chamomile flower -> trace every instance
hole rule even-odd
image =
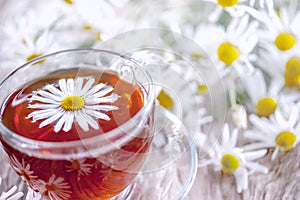
[[[59,200],[57,199],[65,200],[70,199],[71,194],[70,187],[65,181],[64,178],[60,177],[55,177],[57,176],[53,174],[49,179],[47,182],[46,182],[42,180],[38,180],[33,188],[35,190],[39,191],[39,193],[40,193],[48,198],[48,199],[53,200]]]
[[[86,161],[86,159],[76,159],[71,161],[70,165],[66,166],[67,170],[65,171],[70,172],[74,172],[74,171],[78,173],[78,178],[79,180],[81,175],[86,176],[91,174],[91,170],[92,164],[85,163]]]
[[[250,102],[248,106],[249,110],[259,116],[268,118],[269,117],[273,114],[277,107],[279,103],[283,101],[283,99],[281,98],[279,93],[281,89],[281,87],[276,84],[276,82],[270,84],[270,86],[266,84],[266,82],[262,72],[258,69],[255,69],[254,73],[249,76],[245,76],[243,79],[243,82],[247,93],[250,98]]]
[[[215,25],[200,25],[197,30],[195,34],[194,40],[203,48],[216,64],[218,70],[220,70],[221,74],[224,75],[231,71],[233,67],[239,74],[252,73],[254,68],[250,61],[251,53],[257,43],[256,30],[258,26],[258,23],[253,21],[251,23],[249,20],[249,16],[247,15],[241,18],[234,18],[226,28],[226,30],[223,26]]]
[[[73,122],[76,121],[84,131],[88,131],[90,126],[95,129],[100,129],[96,119],[110,120],[110,117],[103,112],[105,112],[118,109],[119,108],[110,104],[114,102],[118,99],[118,95],[113,93],[109,95],[113,90],[112,86],[103,83],[95,84],[95,79],[91,77],[76,77],[78,78],[61,79],[56,83],[47,85],[43,88],[34,92],[30,98],[28,108],[36,110],[32,112],[26,117],[31,118],[33,122],[44,119],[39,126],[40,128],[56,122],[54,126],[54,131],[58,132],[62,130],[68,132],[72,127]]]
[[[282,96],[286,99],[296,101],[300,99],[300,95],[299,90],[300,86],[299,82],[300,78],[300,52],[299,54],[300,46],[298,45],[288,52],[284,53],[284,54],[278,51],[274,48],[270,48],[266,51],[260,51],[260,58],[256,65],[268,74],[277,88],[283,88],[283,92]]]
[[[253,128],[249,130],[245,131],[245,137],[249,139],[253,140],[253,142],[244,148],[251,150],[256,149],[260,149],[273,148],[275,149],[271,157],[271,161],[275,159],[279,151],[287,152],[293,148],[299,143],[300,137],[300,132],[299,113],[299,105],[290,103],[288,106],[290,109],[286,113],[287,109],[283,110],[279,109],[275,111],[274,115],[269,118],[261,118],[255,115],[250,115],[249,119],[253,126]]]
[[[288,9],[286,6],[281,8],[277,11],[274,7],[273,1],[266,1],[267,3],[268,11],[260,11],[250,7],[246,9],[252,16],[265,25],[264,29],[261,30],[260,37],[260,42],[264,48],[268,49],[271,46],[276,46],[279,51],[286,51],[291,50],[295,46],[299,39],[298,36],[300,33],[300,29],[298,24],[300,23],[300,12],[296,10],[298,1],[292,1],[291,5]]]
[[[3,41],[0,48],[0,52],[5,59],[4,61],[6,65],[11,67],[15,67],[33,59],[40,56],[62,48],[58,43],[54,42],[54,33],[50,31],[51,28],[57,19],[53,16],[49,17],[45,19],[45,14],[41,16],[41,13],[37,11],[35,12],[32,11],[23,16],[15,16],[14,18],[10,18],[5,22],[0,30],[3,36]]]
[[[211,2],[217,5],[215,9],[209,17],[209,20],[212,22],[216,22],[220,17],[223,11],[225,11],[229,13],[232,17],[240,17],[245,13],[244,6],[244,5],[239,4],[248,1],[246,0],[204,0],[210,2]]]
[[[30,185],[32,185],[37,177],[38,176],[33,175],[34,172],[29,169],[31,168],[30,164],[26,164],[23,158],[21,162],[19,162],[19,161],[13,154],[11,157],[10,155],[10,159],[13,167],[16,171],[21,177],[24,181]]]
[[[224,172],[224,173],[233,175],[235,179],[237,192],[240,193],[244,190],[246,190],[248,186],[248,176],[254,172],[258,172],[267,173],[268,169],[264,166],[255,161],[255,160],[260,158],[264,156],[267,152],[266,150],[250,151],[244,151],[243,148],[236,147],[238,136],[238,132],[235,128],[230,134],[230,132],[228,124],[225,124],[223,129],[222,136],[222,140],[221,144],[217,143],[215,146],[214,150],[209,153],[210,158],[202,163],[201,166],[209,165],[213,165],[215,170]]]

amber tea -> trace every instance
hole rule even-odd
[[[110,145],[108,149],[100,152],[95,151],[80,157],[82,151],[89,151],[89,146],[83,142],[81,146],[73,146],[69,148],[68,156],[55,158],[50,147],[41,149],[38,156],[22,150],[22,147],[16,148],[11,142],[7,142],[4,137],[0,136],[4,149],[8,154],[11,165],[27,184],[36,191],[42,194],[44,198],[53,200],[82,199],[109,199],[115,196],[125,189],[134,179],[142,165],[151,142],[151,131],[153,110],[144,116],[145,125],[138,128],[134,126],[129,129],[122,129],[123,124],[133,118],[144,107],[146,92],[139,85],[122,80],[117,73],[105,71],[73,69],[66,71],[59,71],[25,84],[14,91],[6,100],[2,107],[1,119],[3,124],[12,132],[32,141],[55,144],[83,141],[100,137],[104,137],[95,145],[99,148]],[[57,147],[55,152],[61,155],[65,152],[64,148]],[[107,134],[117,129],[119,134]]]

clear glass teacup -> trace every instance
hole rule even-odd
[[[155,94],[151,78],[148,73],[134,62],[126,57],[109,51],[90,49],[75,49],[61,51],[38,58],[29,62],[18,68],[5,78],[0,84],[1,121],[0,126],[0,141],[11,165],[22,179],[34,190],[39,193],[46,199],[56,200],[73,199],[110,199],[116,196],[130,185],[140,170],[146,157],[153,138],[154,105]]]

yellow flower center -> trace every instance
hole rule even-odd
[[[201,92],[206,92],[208,89],[209,88],[205,85],[198,85],[198,91]]]
[[[292,49],[296,43],[296,39],[293,34],[289,33],[280,33],[276,38],[274,42],[277,48],[280,50],[284,51]]]
[[[39,54],[34,53],[25,58],[27,60],[25,61],[30,61],[34,59],[43,55],[44,54],[39,53]]]
[[[238,2],[238,0],[218,0],[217,2],[220,6],[224,7],[228,7],[235,6]]]
[[[231,174],[235,172],[238,169],[239,165],[239,160],[235,155],[231,154],[224,154],[221,160],[221,163],[223,172]]]
[[[296,56],[290,58],[286,64],[285,79],[285,86],[288,87],[299,87],[300,75],[300,58]]]
[[[74,111],[79,110],[83,108],[85,104],[85,102],[83,98],[79,96],[74,96],[70,95],[72,96],[68,96],[64,98],[63,99],[61,102],[61,106],[64,110],[69,111]]]
[[[229,65],[233,63],[238,58],[240,53],[238,47],[237,47],[232,44],[228,42],[223,42],[219,47],[217,51],[219,60],[220,60],[226,64],[227,65]]]
[[[283,132],[282,132],[278,134],[275,140],[277,148],[278,146],[280,150],[287,151],[291,149],[294,145],[296,141],[296,135],[294,133],[287,131]]]
[[[270,97],[266,97],[259,100],[256,105],[256,114],[261,117],[270,117],[274,112],[277,106],[277,102],[272,98]]]
[[[162,107],[169,109],[173,106],[174,103],[173,100],[165,91],[161,90],[158,96],[157,95],[157,99]]]
[[[84,30],[88,30],[86,31],[92,30],[92,26],[88,25],[86,25],[83,27]]]
[[[66,2],[68,4],[73,5],[73,1],[71,0],[64,0],[64,2]]]

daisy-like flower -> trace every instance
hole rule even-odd
[[[300,95],[299,91],[300,85],[300,55],[299,51],[300,49],[300,45],[298,45],[289,51],[284,53],[280,52],[273,47],[268,49],[267,51],[260,51],[260,58],[258,62],[257,61],[257,66],[260,68],[270,76],[272,80],[272,84],[276,85],[277,88],[284,88],[281,96],[290,101],[296,101],[300,99]]]
[[[241,3],[248,1],[246,0],[206,0],[204,1],[211,2],[217,5],[215,9],[209,17],[209,19],[211,22],[215,22],[218,20],[222,13],[224,11],[228,12],[232,17],[241,17],[245,12],[244,5],[241,5]]]
[[[253,8],[247,7],[246,9],[252,16],[265,25],[265,30],[263,29],[260,34],[260,41],[263,47],[267,49],[271,46],[276,46],[279,51],[287,51],[293,48],[296,44],[299,39],[298,36],[300,33],[300,29],[298,24],[300,23],[300,12],[296,10],[298,1],[291,1],[290,5],[287,9],[287,6],[281,8],[277,11],[274,7],[273,1],[266,1],[268,11],[260,11]]]
[[[78,179],[80,179],[80,176],[87,176],[91,174],[91,172],[92,164],[89,164],[85,163],[86,159],[76,159],[71,161],[70,165],[66,166],[67,170],[65,171],[69,172],[73,172],[74,171],[78,173]]]
[[[21,162],[14,156],[16,155],[11,155],[13,156],[10,156],[10,161],[11,159],[12,166],[25,182],[26,182],[30,185],[32,185],[35,181],[37,177],[38,176],[33,175],[34,172],[29,169],[31,168],[30,164],[26,164],[23,158]]]
[[[275,111],[277,107],[278,103],[282,102],[282,98],[279,97],[281,96],[279,92],[281,88],[274,82],[276,84],[272,84],[268,87],[262,72],[258,69],[255,69],[254,73],[249,76],[245,76],[243,80],[244,85],[247,93],[249,96],[251,101],[248,107],[251,112],[254,113],[260,117],[265,117],[267,118],[271,116]]]
[[[56,175],[53,174],[49,179],[47,182],[46,182],[42,180],[38,180],[33,188],[33,189],[38,191],[43,195],[50,199],[51,200],[65,200],[70,199],[71,194],[70,187],[64,180],[64,178],[60,177],[56,178]]]
[[[258,172],[267,173],[268,169],[264,166],[255,161],[255,160],[260,158],[264,156],[267,152],[266,150],[250,151],[244,151],[243,148],[236,147],[238,136],[238,132],[236,129],[231,132],[231,135],[228,124],[225,124],[223,129],[222,138],[222,144],[216,143],[214,150],[209,153],[210,158],[199,165],[204,166],[209,165],[213,165],[216,171],[221,171],[227,174],[231,174],[234,176],[236,183],[236,188],[238,193],[241,193],[242,191],[247,189],[248,185],[248,176],[254,172]]]
[[[84,131],[88,131],[90,126],[95,129],[99,129],[99,124],[97,123],[97,119],[110,120],[110,117],[103,112],[115,110],[119,108],[110,104],[114,103],[118,99],[118,95],[113,93],[109,95],[113,90],[112,86],[103,83],[95,84],[95,79],[91,77],[76,77],[78,78],[61,79],[56,83],[47,85],[43,88],[34,92],[30,98],[28,108],[36,110],[32,112],[26,117],[31,118],[33,122],[44,119],[39,126],[40,128],[56,122],[54,126],[54,131],[58,133],[61,129],[66,132],[70,131],[75,120]]]
[[[257,43],[256,30],[258,26],[258,23],[253,21],[249,23],[249,16],[247,15],[242,18],[236,18],[232,20],[225,30],[223,26],[213,25],[200,25],[197,30],[195,36],[194,40],[203,48],[216,64],[218,70],[220,70],[221,74],[224,75],[226,74],[234,68],[239,74],[252,73],[254,68],[250,61],[251,53]]]
[[[51,30],[56,22],[59,16],[55,15],[53,11],[51,16],[44,14],[48,12],[43,12],[45,8],[41,8],[40,10],[36,9],[37,10],[33,9],[29,12],[23,15],[12,18],[8,18],[5,22],[0,30],[0,33],[3,37],[3,41],[0,49],[1,55],[5,58],[3,62],[8,66],[13,67],[17,66],[40,56],[62,48],[58,43],[54,42],[54,34]]]
[[[254,141],[254,142],[244,147],[249,150],[258,149],[275,148],[275,149],[271,157],[271,161],[275,159],[279,151],[288,151],[295,147],[299,143],[300,137],[299,109],[299,104],[290,104],[288,105],[289,109],[282,110],[278,109],[269,119],[265,118],[260,118],[255,115],[250,115],[249,119],[253,126],[252,130],[247,130],[245,133],[245,137]]]

